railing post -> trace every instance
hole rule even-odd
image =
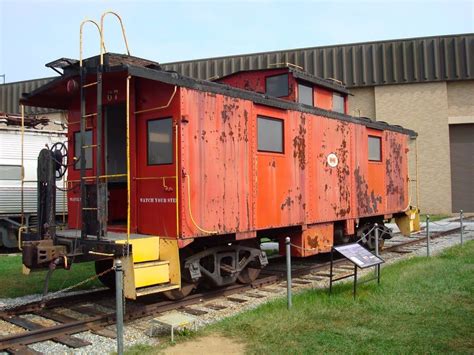
[[[286,247],[286,257],[287,277],[287,306],[288,310],[291,309],[292,305],[291,275],[291,251],[290,238],[286,237],[285,241]]]
[[[426,217],[426,227],[427,245],[427,255],[429,258],[431,254],[430,249],[430,232],[429,227],[430,217],[428,214]]]
[[[375,254],[378,258],[379,256],[379,234],[378,223],[376,223],[374,224],[375,240]],[[375,269],[376,276],[378,277],[379,273],[379,269],[377,266]]]
[[[460,210],[460,240],[462,246],[463,244],[463,210]]]
[[[116,288],[116,321],[117,343],[117,355],[123,355],[123,274],[122,263],[120,259],[116,259],[115,264]]]

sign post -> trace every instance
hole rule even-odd
[[[377,279],[378,285],[380,282],[380,264],[385,261],[379,257],[357,243],[344,245],[331,248],[330,280],[330,284],[329,291],[332,295],[332,286],[334,282],[350,277],[354,277],[353,294],[354,300],[357,292],[357,276],[358,268],[363,269],[373,267],[377,269],[376,276],[364,281],[365,282],[371,281]],[[354,265],[354,272],[350,274],[346,274],[338,277],[334,277],[333,271],[334,251],[340,254]]]

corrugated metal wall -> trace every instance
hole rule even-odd
[[[347,87],[359,87],[392,84],[437,81],[474,79],[474,34],[443,36],[376,42],[360,43],[344,45],[308,48],[214,58],[162,64],[168,70],[173,70],[185,75],[201,79],[207,79],[228,74],[242,70],[270,68],[272,64],[289,62],[303,67],[305,71],[317,76],[325,78],[335,78],[342,81]]]
[[[16,114],[20,113],[20,108],[18,103],[20,98],[23,93],[28,93],[49,82],[55,78],[43,78],[41,79],[31,80],[9,83],[4,84],[0,85],[0,112],[3,112],[12,114]],[[29,107],[25,107],[25,113],[30,114],[37,114],[42,113],[51,112],[52,110],[40,108]]]
[[[358,87],[405,83],[462,80],[474,79],[474,33],[458,35],[442,36],[350,44],[345,45],[318,47],[222,57],[162,64],[168,70],[173,70],[187,76],[202,79],[208,79],[223,76],[242,70],[271,68],[276,63],[292,63],[303,67],[305,71],[322,78],[334,78],[340,80],[348,87]],[[30,92],[54,78],[45,78],[0,85],[0,112],[19,113],[18,100],[22,93]],[[40,113],[49,112],[46,109],[26,107],[26,113]]]

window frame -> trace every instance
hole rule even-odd
[[[74,157],[80,157],[80,151],[76,153],[76,146],[77,138],[76,137],[80,135],[81,131],[79,130],[80,131],[75,131],[73,132],[74,142],[74,149],[73,154],[74,152]],[[95,154],[91,153],[91,165],[88,169],[87,164],[87,159],[86,162],[86,166],[85,170],[91,170],[93,169],[94,161],[94,155]],[[77,171],[80,171],[80,160],[79,160],[75,162],[74,161],[73,170]],[[93,145],[93,130],[91,129],[87,129],[89,130],[85,130],[85,133],[91,132],[91,143],[89,144]],[[79,167],[76,167],[77,164],[79,164]],[[88,148],[86,149],[90,149],[92,148]]]
[[[257,152],[260,153],[264,153],[277,154],[284,155],[285,153],[285,124],[284,119],[280,118],[261,115],[257,115]],[[267,150],[259,149],[259,138],[258,140],[259,134],[259,120],[261,119],[280,122],[281,124],[281,142],[282,150],[280,151]]]
[[[288,72],[284,72],[286,73],[282,73],[271,75],[265,76],[265,95],[278,98],[290,96],[289,74]],[[272,78],[277,77],[280,76],[286,76],[287,80],[286,81],[287,84],[286,89],[286,95],[277,96],[269,95],[268,92],[268,87],[267,82],[269,78]]]
[[[332,103],[332,111],[335,112],[343,114],[345,114],[345,96],[342,94],[337,92],[333,92]],[[334,102],[335,102],[334,98],[335,96],[340,97],[342,100],[342,111],[336,111],[335,109]]]
[[[381,163],[383,158],[382,155],[382,137],[376,135],[370,134],[369,133],[367,142],[368,144],[368,161],[371,162],[377,163]],[[373,139],[377,139],[379,143],[378,145],[379,149],[379,159],[377,160],[375,159],[371,159],[370,154],[370,147],[369,143],[371,138]]]
[[[314,107],[314,86],[301,82],[297,82],[298,88],[298,95],[297,102],[301,104],[308,105]],[[300,101],[300,96],[301,98],[300,91],[300,86],[303,86],[310,89],[311,91],[311,104],[307,104]]]
[[[156,118],[148,119],[146,122],[146,150],[147,154],[146,159],[147,166],[160,166],[173,165],[174,163],[174,145],[175,143],[173,139],[173,116],[167,116],[165,117]],[[162,120],[167,120],[168,118],[171,122],[171,136],[170,134],[171,142],[171,162],[169,163],[162,163],[150,164],[149,157],[150,157],[149,150],[150,147],[149,142],[150,142],[149,137],[149,126],[150,122],[152,122]]]

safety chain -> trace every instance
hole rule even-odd
[[[454,221],[445,223],[445,224],[434,222],[430,220],[429,223],[432,224],[440,226],[448,226],[452,224],[460,224],[460,221]]]
[[[78,283],[57,291],[28,300],[24,302],[18,303],[8,306],[0,307],[0,311],[2,312],[16,309],[16,308],[33,303],[39,302],[43,305],[48,301],[49,301],[56,296],[63,293],[82,285],[93,280],[102,276],[110,272],[116,268],[114,266],[98,274],[92,276]]]
[[[64,293],[70,290],[80,286],[100,277],[112,271],[113,270],[115,270],[115,266],[112,267],[98,274],[92,276],[76,284],[69,286],[65,288],[48,294],[43,296],[41,300],[45,301],[49,300],[55,297],[54,296]]]

